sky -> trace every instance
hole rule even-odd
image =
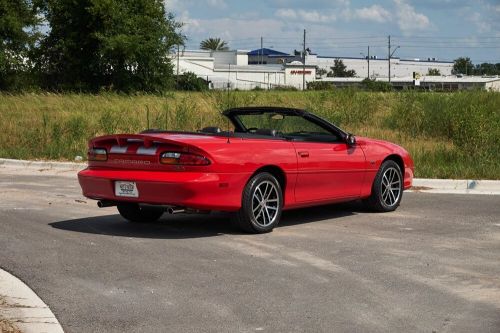
[[[201,40],[211,37],[219,37],[228,42],[231,49],[251,50],[260,48],[260,38],[263,37],[264,47],[270,48],[289,53],[302,48],[303,30],[306,29],[306,46],[319,55],[328,56],[360,57],[367,55],[367,47],[370,46],[370,54],[382,58],[387,58],[389,34],[393,48],[399,46],[392,56],[407,59],[417,58],[421,59],[434,58],[445,61],[464,56],[470,57],[474,63],[500,63],[500,0],[380,0],[376,1],[322,0],[299,1],[294,0],[165,0],[166,9],[174,14],[177,20],[184,23],[182,31],[187,36],[186,49],[198,49]]]

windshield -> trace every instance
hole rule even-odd
[[[327,129],[299,115],[287,115],[279,113],[267,112],[262,113],[248,113],[236,115],[235,119],[241,126],[241,131],[245,133],[252,133],[266,135],[278,136],[295,139],[310,139],[324,141],[337,141],[339,137]]]

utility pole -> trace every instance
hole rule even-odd
[[[177,44],[177,61],[176,78],[176,82],[177,88],[178,90],[179,73],[179,69],[180,53],[180,44]]]
[[[263,64],[263,38],[261,35],[260,44],[261,42],[260,51],[260,55],[259,64]]]
[[[367,61],[368,67],[367,65],[368,69],[368,74],[367,78],[370,79],[370,47],[369,45],[367,49],[368,49],[367,55],[368,54]]]
[[[306,89],[305,82],[305,70],[306,52],[306,29],[304,29],[303,36],[303,74],[303,79],[302,90],[304,90]]]
[[[228,77],[227,88],[228,102],[229,100],[229,92],[231,85],[231,64],[228,64]]]
[[[388,39],[388,82],[391,83],[391,60],[390,62],[391,54],[391,37],[389,34]]]
[[[391,53],[391,38],[389,34],[388,39],[388,82],[391,83],[391,59],[392,55],[401,47],[399,45],[394,48]]]

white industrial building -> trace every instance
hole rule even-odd
[[[268,62],[264,57],[261,64],[249,64],[249,54],[256,51],[237,50],[229,51],[182,50],[177,54],[172,55],[174,66],[174,71],[179,73],[192,72],[207,81],[212,89],[231,89],[248,90],[256,88],[269,89],[277,87],[292,87],[303,90],[303,82],[324,81],[329,82],[339,87],[359,84],[368,74],[368,60],[364,58],[346,58],[326,57],[310,54],[306,55],[305,67],[300,61],[270,61]],[[412,73],[419,73],[421,77],[417,84],[424,89],[435,90],[453,90],[479,88],[489,90],[500,91],[500,78],[460,77],[451,75],[453,63],[440,61],[433,59],[422,60],[416,59],[411,60],[394,58],[391,61],[391,83],[397,88],[415,86]],[[321,67],[328,71],[337,59],[341,59],[348,69],[354,69],[357,77],[349,78],[317,77],[316,70]],[[378,80],[387,81],[388,73],[388,59],[370,59],[370,78]],[[425,76],[430,69],[438,69],[442,76]],[[276,58],[276,55],[270,54],[266,56]]]
[[[264,89],[269,89],[279,86],[288,86],[302,89],[303,75],[306,82],[314,81],[316,77],[316,67],[312,65],[308,65],[304,66],[300,63],[295,62],[282,64],[256,65],[248,65],[248,51],[218,51],[186,50],[174,55],[173,63],[175,64],[174,71],[177,71],[177,62],[179,73],[192,72],[210,82],[210,86],[215,89],[220,89],[229,87],[233,89],[248,90],[257,87]]]
[[[391,78],[391,85],[397,89],[403,89],[407,87],[413,87],[417,86],[423,89],[433,91],[444,91],[467,90],[481,89],[489,91],[500,91],[500,77],[488,77],[466,76],[459,76],[452,75],[448,76],[423,76],[418,80],[414,80],[412,76],[406,77],[401,77]],[[344,87],[360,85],[364,78],[352,77],[354,78],[328,77],[317,80],[324,82],[328,82],[337,87]],[[374,79],[378,81],[388,82],[387,77]]]
[[[334,57],[327,57],[315,55],[306,55],[306,64],[310,64],[329,71],[334,65],[334,61],[339,59],[343,61],[348,70],[354,70],[356,73],[356,77],[361,77],[366,78],[368,75],[368,60],[370,69],[370,78],[388,77],[388,60],[384,59],[372,58],[368,59],[364,58]],[[409,59],[391,58],[391,78],[404,77],[413,76],[413,71],[422,75],[428,74],[429,69],[438,69],[443,76],[452,75],[453,62],[441,61],[431,58],[425,60],[417,59]]]

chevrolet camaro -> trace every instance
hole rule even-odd
[[[278,224],[283,210],[362,199],[370,210],[381,212],[393,211],[399,206],[404,190],[411,188],[414,171],[413,160],[404,148],[389,142],[351,135],[323,119],[304,110],[272,107],[247,107],[226,110],[223,114],[232,125],[229,131],[215,127],[206,127],[196,132],[184,132],[160,130],[148,130],[138,134],[120,134],[96,137],[88,142],[88,167],[77,175],[85,197],[98,200],[98,207],[116,206],[122,217],[131,222],[154,222],[166,212],[173,214],[180,213],[222,211],[233,212],[235,223],[244,231],[254,233],[269,232]]]

